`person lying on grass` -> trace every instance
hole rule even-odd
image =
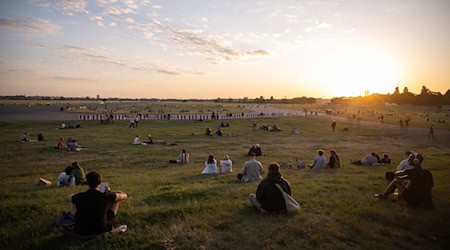
[[[89,188],[87,191],[69,195],[67,199],[73,203],[73,212],[75,215],[75,232],[81,235],[95,235],[110,231],[114,228],[113,223],[118,211],[120,201],[127,199],[127,194],[120,192],[111,192],[109,187],[106,187],[104,192],[100,192],[99,190],[102,179],[101,175],[96,170],[88,173],[86,177]]]
[[[379,158],[377,154],[373,152],[369,155],[367,155],[362,159],[357,161],[353,161],[350,163],[356,165],[371,166],[379,162]]]
[[[278,185],[287,193],[291,196],[291,188],[288,181],[281,176],[279,163],[273,162],[269,166],[268,170],[269,170],[266,178],[260,182],[257,189],[256,194],[250,194],[249,199],[254,208],[258,212],[281,212],[286,211],[286,207],[285,200],[282,193],[276,185]]]
[[[431,190],[434,184],[433,179],[431,172],[421,167],[421,162],[422,164],[424,157],[420,154],[416,153],[409,156],[409,161],[412,166],[413,164],[415,168],[402,171],[396,171],[394,180],[392,180],[383,193],[374,194],[380,199],[387,199],[390,194],[394,193],[397,188],[400,198],[406,201],[409,205],[417,207],[428,208],[432,208],[433,206],[431,192]],[[405,185],[404,179],[409,179],[409,183]]]

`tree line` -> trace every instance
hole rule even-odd
[[[400,104],[423,105],[441,106],[442,105],[450,105],[450,89],[448,89],[444,95],[439,92],[432,91],[425,86],[422,86],[420,94],[415,94],[409,91],[406,86],[401,93],[399,87],[396,87],[393,93],[383,94],[374,94],[365,96],[353,97],[340,97],[332,98],[331,102],[334,103],[360,102],[367,103],[376,103],[383,102]]]

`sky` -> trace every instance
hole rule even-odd
[[[450,0],[444,0],[255,0],[141,0],[18,0],[12,1],[0,0],[0,95],[35,95],[79,97],[170,98],[184,99],[249,98],[294,98],[303,96],[321,98],[364,95],[366,89],[371,93],[392,93],[397,86],[418,94],[423,84],[433,91],[445,93],[450,85]]]

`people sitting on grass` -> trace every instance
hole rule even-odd
[[[217,162],[214,156],[215,155],[209,155],[209,156],[206,162],[205,163],[205,167],[203,171],[202,170],[202,174],[219,174],[219,171],[217,166]]]
[[[39,141],[43,141],[45,138],[43,134],[41,133],[43,132],[40,132],[37,137],[38,142]]]
[[[67,128],[66,127],[66,125],[64,121],[61,123],[61,124],[60,128],[63,129]]]
[[[294,127],[291,132],[293,134],[299,134],[299,133],[298,129]]]
[[[178,162],[181,164],[185,164],[189,163],[189,152],[188,154],[184,148],[181,153],[180,152]]]
[[[333,149],[331,149],[330,152],[330,156],[329,161],[327,165],[330,168],[338,168],[340,167],[340,163],[339,156],[337,155],[335,150]]]
[[[205,134],[209,136],[212,136],[212,132],[211,128],[208,127],[205,131]]]
[[[69,151],[78,151],[85,150],[88,148],[78,145],[78,144],[75,139],[69,138],[67,142],[67,147]]]
[[[252,152],[253,154],[254,152],[255,156],[262,156],[262,150],[259,144],[257,144],[253,145],[249,150],[248,153],[249,157]]]
[[[324,150],[320,149],[317,151],[318,153],[319,154],[315,156],[311,165],[310,163],[310,168],[313,169],[317,169],[326,168],[327,164],[325,156],[323,155],[323,151]]]
[[[286,207],[285,200],[281,191],[280,188],[290,195],[291,195],[291,188],[288,181],[282,177],[280,171],[281,169],[278,163],[273,162],[269,165],[267,177],[259,183],[256,194],[250,194],[249,199],[254,208],[258,212],[286,212]]]
[[[215,135],[219,136],[220,138],[223,134],[223,133],[221,129],[220,130],[220,126],[215,133]]]
[[[280,131],[282,130],[278,127],[279,126],[275,124],[273,125],[262,125],[260,128],[260,129],[268,131]]]
[[[149,144],[153,144],[153,141],[152,136],[153,135],[149,134],[148,135],[147,141],[144,141],[144,143]]]
[[[224,159],[220,161],[221,167],[221,173],[232,173],[232,161],[230,159],[228,155],[225,155]]]
[[[394,180],[392,180],[383,193],[375,194],[375,197],[382,199],[387,199],[389,195],[398,190],[399,198],[405,200],[410,206],[425,208],[433,208],[431,190],[434,186],[433,179],[431,172],[421,167],[421,165],[424,159],[421,154],[416,153],[410,155],[408,159],[410,166],[412,164],[415,168],[396,172]],[[405,185],[402,179],[408,179],[409,183]]]
[[[229,124],[226,122],[221,122],[220,127],[229,127]]]
[[[67,147],[63,138],[60,138],[60,139],[56,147],[56,149],[60,149],[67,150]]]
[[[87,191],[74,194],[68,196],[68,200],[73,203],[73,212],[75,215],[75,232],[82,236],[95,235],[110,231],[114,228],[113,224],[118,211],[120,201],[127,199],[127,194],[120,192],[111,192],[109,186],[103,193],[99,191],[100,184],[102,183],[102,177],[98,172],[93,171],[88,173],[86,177],[89,188]]]
[[[20,141],[23,142],[29,142],[30,141],[28,135],[28,134],[26,131],[22,136],[21,134]]]
[[[262,179],[263,170],[263,166],[260,162],[256,160],[256,156],[254,152],[249,153],[249,160],[245,162],[242,172],[237,175],[237,178],[242,182],[250,182],[257,181]]]
[[[373,152],[369,155],[367,155],[362,159],[357,161],[353,161],[350,163],[356,165],[371,166],[379,162],[379,158],[377,158],[377,154]]]
[[[138,145],[141,144],[140,141],[139,135],[135,135],[137,136],[135,137],[132,144],[134,145]]]
[[[410,166],[409,157],[412,153],[411,151],[410,151],[406,151],[404,154],[405,158],[401,161],[397,167],[397,171],[400,171],[410,169],[415,167],[411,165]]]
[[[383,165],[387,165],[391,164],[391,159],[390,159],[388,154],[386,153],[384,153],[382,159],[381,157],[380,163]]]
[[[71,164],[72,166],[72,170],[70,174],[70,178],[75,178],[75,185],[80,185],[85,183],[86,179],[84,170],[77,161],[76,161]]]
[[[62,171],[58,177],[57,184],[56,183],[57,188],[66,187],[75,186],[76,182],[75,183],[75,178],[70,179],[73,168],[74,169],[72,165],[68,165],[63,172]],[[74,181],[71,181],[72,180]]]

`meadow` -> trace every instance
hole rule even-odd
[[[3,249],[307,249],[448,249],[450,245],[450,169],[450,148],[448,142],[439,143],[411,141],[408,134],[401,130],[364,127],[352,122],[339,122],[337,132],[332,134],[329,121],[319,117],[302,117],[295,117],[236,120],[228,120],[230,127],[223,129],[224,137],[204,136],[205,127],[216,128],[221,121],[185,121],[149,120],[141,121],[138,128],[128,128],[128,121],[116,121],[111,124],[102,124],[96,121],[82,122],[81,128],[60,130],[58,121],[0,121],[0,172],[3,180],[0,190],[0,243]],[[68,194],[85,190],[86,186],[67,188],[46,187],[36,184],[41,177],[55,182],[59,173],[73,161],[78,161],[86,172],[97,169],[110,184],[112,189],[126,192],[129,198],[121,204],[115,224],[128,224],[128,231],[123,234],[87,241],[78,240],[65,236],[62,229],[54,227],[54,218],[62,212],[70,210],[71,204],[65,200]],[[318,148],[336,149],[343,165],[340,169],[315,170],[292,168],[282,168],[282,175],[290,182],[294,198],[302,204],[302,210],[293,214],[255,214],[247,198],[248,194],[255,193],[258,183],[238,183],[236,177],[246,160],[249,147],[256,143],[260,144],[265,155],[258,158],[266,168],[271,161],[286,162],[302,159],[307,163],[311,162]],[[380,201],[372,195],[383,191],[387,184],[384,173],[395,169],[405,150],[420,152],[426,157],[423,166],[432,172],[434,179],[433,199],[435,208],[431,210],[409,208],[405,202],[392,200]],[[219,160],[227,153],[233,161],[233,174],[201,176],[202,166],[210,153]],[[394,162],[391,166],[360,167],[347,164],[350,159],[359,159],[372,151],[389,154]],[[72,137],[89,150],[74,153],[53,149],[60,137],[65,139]],[[144,139],[148,133],[156,140],[173,143],[178,145],[131,145],[133,138],[138,134]],[[175,160],[183,148],[190,152],[191,162],[187,165],[171,164],[168,160]],[[46,136],[46,141],[22,143],[17,140],[25,132],[30,133],[33,140],[40,131]],[[277,124],[283,131],[271,132],[251,128],[254,121],[259,126],[265,124]],[[301,133],[293,136],[290,132],[296,126]],[[344,126],[349,127],[349,131],[341,131]]]

